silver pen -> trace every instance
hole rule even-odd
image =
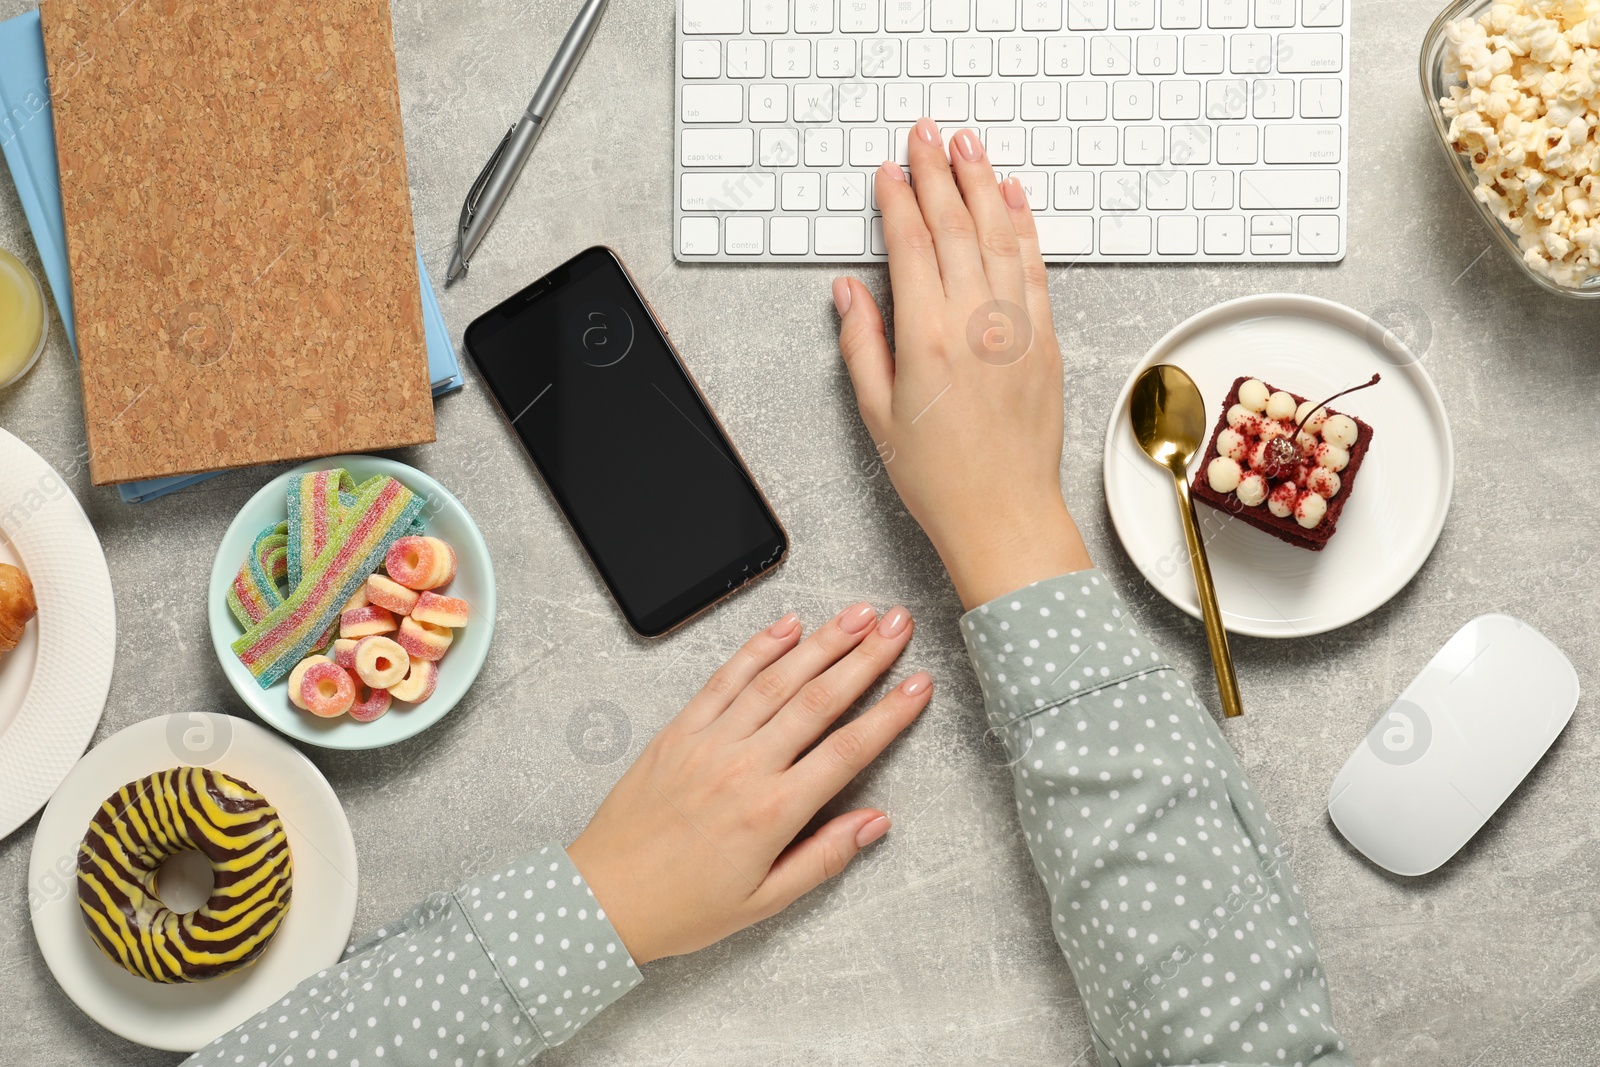
[[[532,152],[548,119],[595,33],[609,0],[586,0],[558,48],[529,105],[501,141],[469,191],[460,215],[457,244],[446,277],[446,287],[467,273],[469,262],[510,192]]]

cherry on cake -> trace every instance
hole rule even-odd
[[[1233,383],[1205,454],[1206,458],[1191,487],[1192,497],[1286,542],[1315,552],[1323,549],[1336,530],[1338,519],[1350,495],[1373,436],[1372,428],[1360,420],[1253,378],[1241,377]]]

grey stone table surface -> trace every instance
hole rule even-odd
[[[649,965],[646,983],[547,1059],[555,1064],[1079,1064],[1093,1062],[1084,1018],[1017,828],[1001,751],[981,727],[978,690],[954,626],[960,607],[936,557],[873,464],[838,354],[827,267],[680,266],[671,256],[673,5],[662,0],[617,0],[467,283],[440,295],[454,337],[479,311],[584,247],[604,241],[629,263],[793,535],[793,556],[777,573],[663,642],[633,639],[470,369],[465,390],[438,402],[438,443],[398,454],[450,486],[477,517],[497,565],[501,606],[493,653],[466,702],[432,730],[395,747],[357,755],[308,750],[344,801],[360,852],[359,936],[422,897],[545,840],[570,841],[629,760],[744,636],[791,608],[813,623],[857,597],[910,606],[920,623],[902,669],[931,668],[939,682],[930,711],[851,794],[891,812],[897,827],[843,877],[780,917],[694,956]],[[1416,84],[1416,51],[1437,4],[1415,0],[1358,0],[1354,14],[1349,257],[1340,265],[1053,269],[1050,289],[1067,370],[1064,486],[1092,549],[1179,664],[1209,679],[1203,631],[1144,585],[1109,528],[1098,467],[1106,415],[1133,362],[1170,326],[1220,300],[1265,291],[1304,292],[1406,320],[1451,414],[1458,460],[1454,504],[1442,538],[1415,581],[1372,616],[1318,639],[1234,641],[1248,716],[1223,728],[1285,832],[1325,956],[1337,1018],[1363,1065],[1591,1064],[1600,1041],[1600,930],[1594,906],[1600,883],[1600,729],[1587,694],[1562,739],[1485,831],[1438,874],[1413,881],[1386,877],[1342,842],[1323,811],[1330,779],[1374,719],[1459,624],[1486,610],[1517,613],[1564,648],[1591,690],[1600,640],[1595,528],[1600,500],[1591,454],[1600,381],[1595,308],[1541,294],[1492,241],[1445,168]],[[227,686],[207,641],[205,585],[217,544],[235,512],[278,468],[231,473],[157,502],[130,506],[88,480],[77,375],[57,322],[39,367],[0,397],[0,421],[63,473],[95,525],[110,563],[118,610],[117,670],[95,742],[151,715],[192,709],[248,715]],[[487,152],[525,102],[576,5],[548,0],[394,0],[392,11],[415,217],[429,270],[443,279],[460,199]],[[177,1059],[124,1041],[93,1024],[56,986],[34,942],[28,917],[27,864],[36,818],[0,843],[0,1064],[155,1064]],[[610,761],[571,727],[603,700],[625,713],[627,752]],[[0,243],[38,267],[14,188],[0,178]],[[884,295],[884,269],[857,272]],[[0,0],[0,18],[29,5]]]

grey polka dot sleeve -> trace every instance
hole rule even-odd
[[[1003,740],[1012,762],[1018,808],[1027,844],[1051,901],[1054,933],[1085,1003],[1098,1058],[1105,1065],[1246,1064],[1346,1067],[1352,1063],[1333,1025],[1323,970],[1280,838],[1212,718],[1188,684],[1138,630],[1104,574],[1088,571],[1041,582],[973,610],[962,618],[962,632],[981,681],[989,723]]]
[[[641,976],[586,884],[559,845],[550,845],[449,892],[430,896],[400,921],[352,948],[340,963],[305,980],[277,1004],[247,1021],[186,1060],[186,1067],[291,1067],[315,1063],[339,1067],[401,1067],[405,1065],[501,1067],[524,1064],[566,1039],[601,1010],[640,982]]]

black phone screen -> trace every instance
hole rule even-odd
[[[465,347],[634,630],[648,636],[659,635],[778,562],[787,548],[785,534],[618,259],[608,248],[588,249],[474,321],[465,334]]]

